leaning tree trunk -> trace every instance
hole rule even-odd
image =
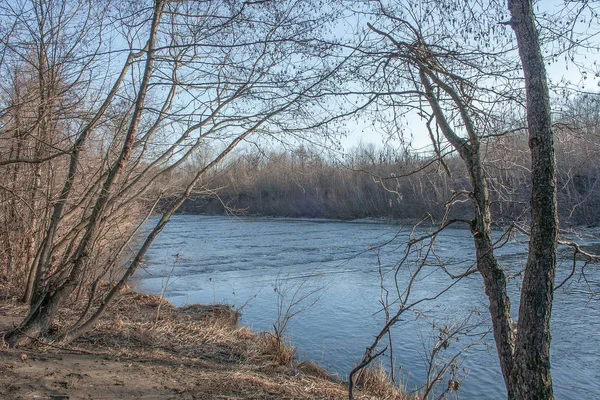
[[[459,94],[455,90],[422,67],[420,77],[428,100],[435,116],[438,125],[445,136],[458,152],[467,168],[472,188],[472,200],[475,207],[475,216],[471,224],[471,230],[476,251],[476,265],[483,278],[485,292],[488,297],[490,314],[493,328],[493,332],[500,364],[508,394],[512,398],[513,392],[510,383],[510,374],[513,368],[514,334],[513,323],[510,312],[510,301],[506,291],[506,275],[495,258],[491,230],[491,206],[485,173],[481,158],[480,140],[471,119],[467,106]],[[459,137],[448,123],[440,106],[431,83],[429,77],[450,96],[461,113],[461,117],[468,134],[468,140]]]
[[[531,233],[528,258],[524,273],[514,356],[514,364],[510,381],[516,399],[553,399],[553,393],[550,366],[550,322],[556,261],[558,226],[556,199],[555,159],[550,107],[546,74],[530,0],[509,0],[508,5],[512,16],[511,23],[516,36],[525,79],[527,102],[527,119],[531,157],[532,183],[531,206]]]

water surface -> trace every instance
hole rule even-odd
[[[236,218],[185,215],[176,216],[158,237],[146,257],[145,266],[134,278],[135,289],[159,295],[166,288],[166,297],[177,305],[196,303],[226,303],[242,309],[242,322],[257,330],[270,330],[277,318],[280,303],[286,309],[290,303],[308,293],[316,292],[291,310],[301,312],[291,319],[287,332],[301,358],[315,361],[344,378],[357,363],[386,320],[381,304],[385,288],[392,313],[397,309],[394,272],[404,253],[405,246],[412,228],[391,223],[351,222],[265,218]],[[480,338],[489,328],[485,297],[479,275],[472,275],[461,280],[439,298],[419,304],[413,312],[404,314],[392,331],[394,359],[402,380],[410,390],[424,383],[429,352],[439,336],[439,327],[454,326],[469,317],[470,336],[450,341],[450,346],[442,352],[440,362],[451,358],[474,340],[483,343],[469,348],[459,358],[457,372],[462,381],[459,393],[462,398],[493,399],[506,397],[491,336]],[[596,345],[600,340],[600,305],[597,300],[589,300],[589,289],[600,291],[600,273],[588,266],[586,279],[578,274],[555,295],[552,325],[552,363],[555,394],[557,399],[600,398],[600,351]],[[438,238],[430,254],[431,264],[437,259],[443,261],[450,273],[458,274],[473,264],[474,252],[469,230],[449,229]],[[437,266],[431,265],[424,268],[411,293],[411,299],[430,297],[444,289],[452,280]],[[509,273],[517,271],[526,258],[525,242],[511,241],[497,251],[501,262]],[[416,267],[415,256],[410,256],[397,275],[400,291],[404,289]],[[513,312],[517,313],[520,280],[512,280],[509,289],[513,297]],[[559,264],[559,279],[567,274],[571,265],[565,253],[565,260]],[[581,241],[587,245],[598,244],[597,240],[585,236]],[[414,234],[427,233],[423,227]]]

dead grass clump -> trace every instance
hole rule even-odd
[[[336,377],[328,372],[323,368],[317,364],[311,361],[304,361],[296,365],[296,369],[305,375],[315,377],[329,381],[339,381]]]
[[[216,317],[199,322],[192,321],[182,327],[181,331],[188,335],[194,335],[203,342],[231,347],[235,346],[239,342],[240,336],[238,336],[237,332],[239,328],[234,328],[228,324],[224,324],[220,318]]]
[[[296,358],[296,349],[291,345],[284,343],[283,339],[276,336],[268,332],[264,332],[257,336],[254,348],[254,356],[249,358],[253,358],[258,361],[267,362],[273,364],[273,366],[291,366]]]
[[[370,366],[359,371],[355,378],[355,383],[362,391],[381,399],[406,400],[410,398],[402,392],[390,379],[384,367],[380,363],[376,366]]]
[[[242,392],[245,396],[234,397],[237,398],[270,399],[284,400],[315,399],[342,400],[347,398],[347,388],[338,382],[322,379],[301,374],[292,376],[285,373],[273,372],[265,373],[264,369],[261,371],[242,369],[229,376],[228,380],[237,387],[237,393]],[[357,400],[374,400],[376,399],[359,394],[356,397]]]
[[[191,319],[199,321],[206,319],[212,319],[216,320],[223,325],[234,327],[238,325],[241,315],[239,312],[234,310],[231,306],[222,304],[204,305],[194,304],[179,309],[178,311],[186,315],[189,315]]]
[[[159,305],[160,307],[161,318],[168,318],[173,311],[176,310],[175,306],[162,297],[154,295],[134,292],[130,288],[126,286],[121,291],[119,298],[111,306],[111,310],[116,313],[124,314],[133,319],[138,320],[147,320],[153,315],[155,319]],[[112,282],[106,285],[112,285]]]
[[[246,340],[255,339],[256,335],[250,328],[246,327],[238,327],[240,328],[236,329],[235,333],[238,338],[242,340]]]

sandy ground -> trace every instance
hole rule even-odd
[[[200,363],[190,364],[156,360],[126,359],[114,359],[100,356],[76,354],[59,354],[5,351],[0,354],[0,385],[0,396],[5,399],[221,399],[340,398],[334,395],[313,393],[310,384],[307,380],[306,393],[286,390],[290,379],[284,375],[278,377],[238,366],[225,367],[212,363]],[[21,362],[21,354],[27,354],[27,360]]]
[[[0,399],[271,399],[347,399],[347,387],[313,364],[282,361],[268,335],[257,335],[231,321],[231,314],[202,306],[179,309],[163,303],[160,316],[156,318],[157,308],[161,299],[128,291],[92,331],[68,347],[35,343],[26,348],[10,349],[3,347],[0,353]],[[0,305],[0,335],[7,332],[20,321],[26,310],[14,302],[2,301]],[[367,395],[363,393],[358,398],[366,399],[385,398],[401,398],[396,396]],[[75,315],[62,316],[59,323],[67,324]]]

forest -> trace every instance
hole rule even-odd
[[[248,215],[313,218],[351,219],[377,218],[415,221],[429,217],[433,221],[440,221],[447,211],[455,218],[468,218],[472,213],[472,205],[467,202],[451,204],[453,191],[468,189],[468,177],[456,154],[447,154],[442,161],[430,152],[412,152],[389,146],[378,147],[370,143],[358,145],[336,156],[333,152],[309,145],[269,152],[247,152],[233,157],[217,171],[213,171],[210,181],[183,203],[177,212],[184,213]],[[581,98],[564,111],[561,120],[555,121],[558,193],[558,208],[561,224],[565,229],[579,226],[595,227],[600,224],[599,152],[600,120],[600,95],[592,94]],[[522,131],[491,138],[486,143],[484,161],[490,185],[494,223],[499,226],[507,225],[515,221],[526,223],[529,209],[528,195],[531,182],[526,136]],[[169,178],[174,182],[186,182],[186,174],[202,165],[202,157],[196,157]]]
[[[572,273],[598,262],[598,257],[564,237],[560,229],[600,225],[600,96],[598,92],[600,16],[598,2],[581,0],[554,4],[528,0],[489,1],[429,0],[418,2],[398,0],[335,1],[139,0],[11,0],[0,3],[0,289],[16,315],[1,328],[3,349],[59,348],[92,342],[99,327],[123,327],[117,310],[127,296],[155,309],[155,323],[159,323],[163,298],[151,301],[128,292],[130,279],[141,268],[154,240],[175,213],[206,213],[349,219],[374,218],[431,221],[434,231],[408,240],[396,266],[399,272],[419,245],[432,251],[418,251],[411,281],[394,283],[394,300],[385,309],[387,320],[351,373],[343,390],[351,400],[364,385],[360,374],[387,350],[385,339],[415,303],[410,297],[412,285],[430,263],[436,237],[448,227],[461,226],[470,232],[475,256],[464,272],[448,275],[448,289],[461,279],[476,275],[486,296],[495,348],[508,399],[553,399],[550,357],[553,292],[565,282],[555,282],[558,248],[562,247],[572,254]],[[510,275],[498,259],[492,228],[505,228],[503,238],[519,233],[527,236],[528,256],[519,274]],[[173,319],[160,328],[166,331],[174,324],[191,332],[188,312],[168,307]],[[273,334],[255,342],[277,349],[277,360],[282,361],[282,337]],[[350,149],[341,145],[343,137],[366,131],[365,140]],[[521,293],[511,299],[506,284],[517,276]],[[427,147],[414,150],[412,134],[429,139]],[[188,335],[206,346],[219,335]],[[137,331],[154,332],[146,320],[137,320]],[[247,347],[250,334],[237,329],[235,335]],[[445,393],[459,388],[452,380]]]

